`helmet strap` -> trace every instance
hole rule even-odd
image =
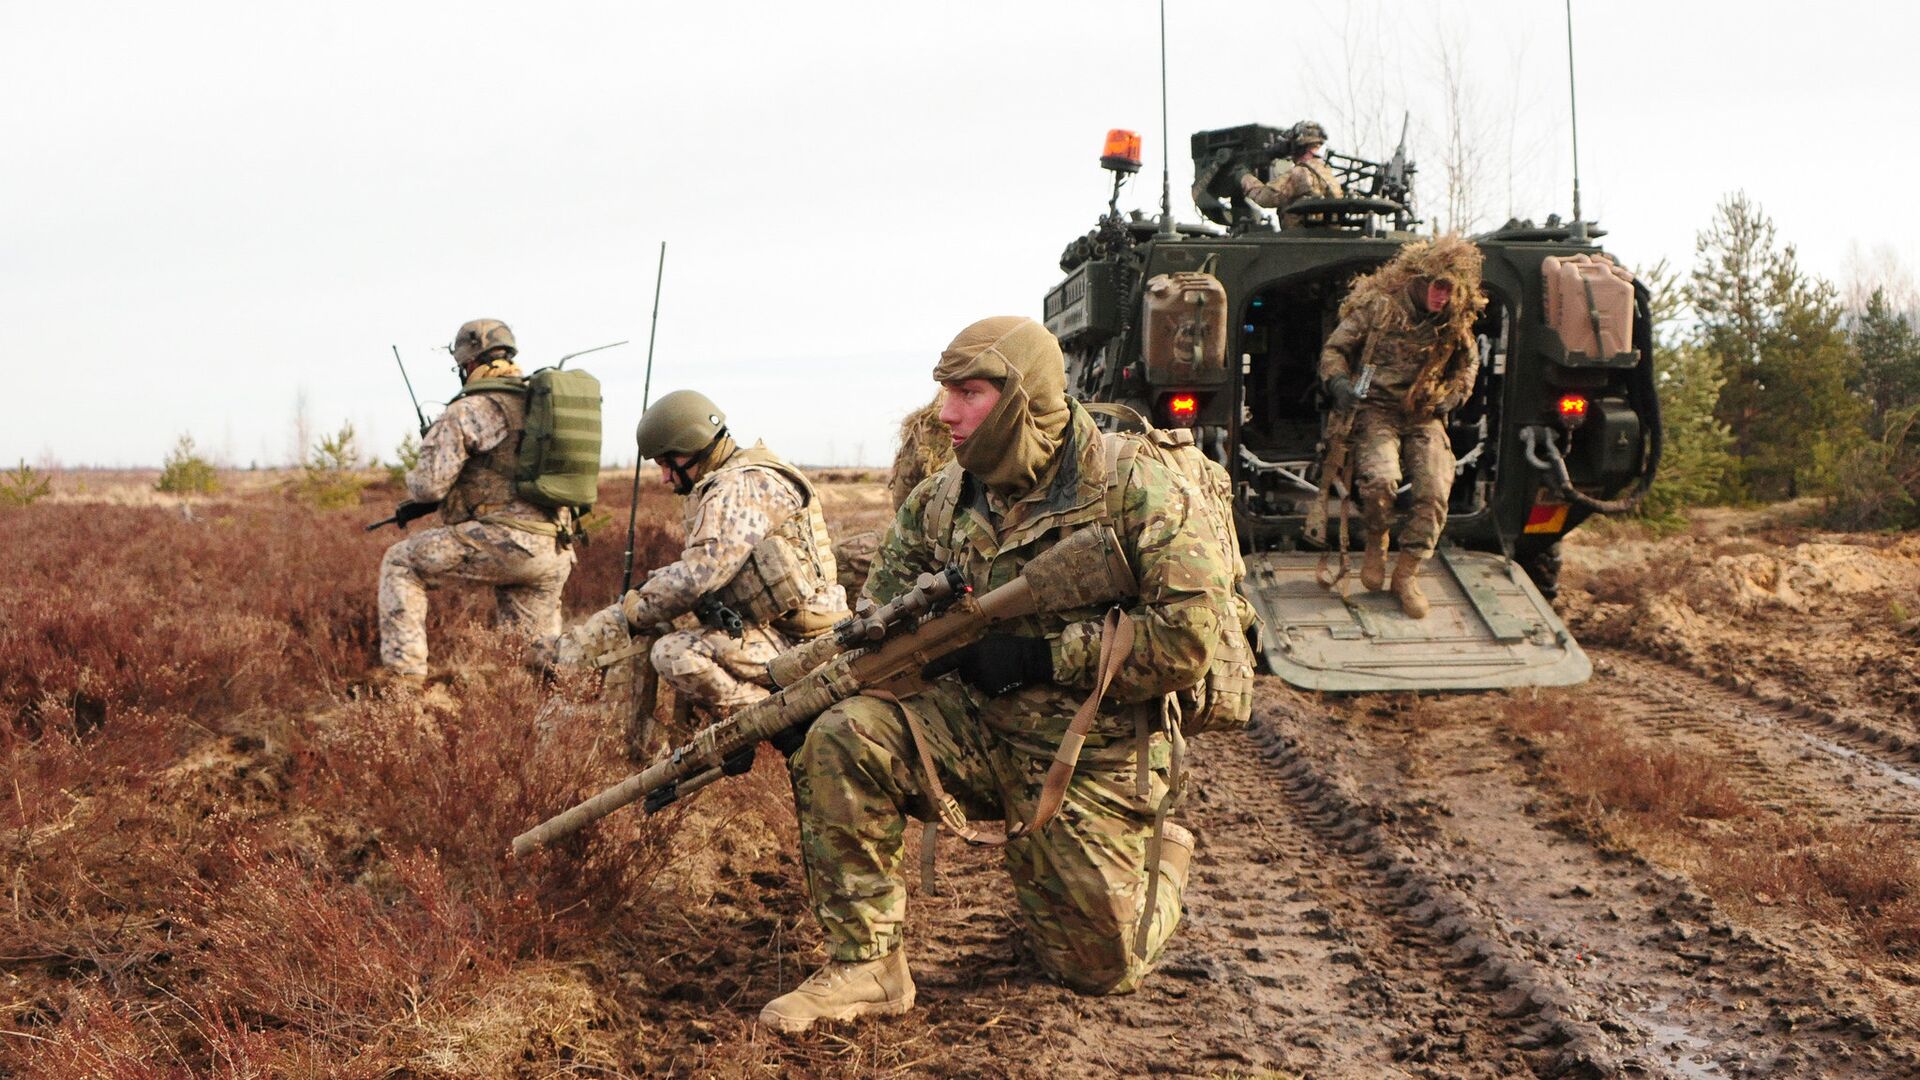
[[[712,440],[698,452],[690,456],[684,463],[676,461],[671,457],[666,458],[666,464],[676,478],[673,487],[674,492],[679,495],[688,495],[694,486],[694,479],[689,470],[701,466],[711,455],[714,450],[729,434],[728,430],[723,424],[716,432]]]

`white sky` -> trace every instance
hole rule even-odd
[[[583,360],[605,382],[608,459],[631,458],[659,241],[669,244],[652,391],[703,388],[728,411],[735,432],[807,463],[885,462],[897,418],[929,396],[936,353],[961,326],[986,314],[1038,313],[1061,249],[1103,211],[1109,179],[1096,162],[1107,127],[1140,130],[1148,162],[1121,205],[1157,209],[1161,155],[1155,4],[1150,0],[762,4],[297,2],[101,3],[0,0],[0,337],[13,370],[0,463],[156,464],[183,431],[228,464],[285,462],[302,393],[316,433],[352,420],[369,450],[385,455],[414,422],[387,346],[398,343],[424,401],[443,401],[455,388],[441,344],[469,317],[505,318],[530,364],[623,337],[634,344]],[[1691,264],[1693,237],[1724,193],[1745,188],[1815,272],[1843,281],[1851,249],[1916,260],[1920,101],[1912,7],[1850,0],[1809,5],[1576,0],[1583,208],[1629,265]],[[1332,129],[1331,149],[1383,158],[1406,109],[1428,218],[1441,208],[1441,41],[1458,40],[1489,158],[1484,228],[1515,212],[1537,219],[1570,210],[1563,5],[1553,1],[1205,5],[1167,0],[1174,213],[1193,221],[1187,139],[1194,130],[1314,117]]]

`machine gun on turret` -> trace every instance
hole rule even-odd
[[[1263,181],[1273,179],[1275,162],[1289,161],[1296,152],[1296,129],[1253,124],[1196,133],[1190,141],[1196,175],[1193,191],[1196,206],[1208,220],[1243,233],[1260,222],[1259,211],[1245,200],[1240,184],[1241,175],[1250,172]],[[1347,193],[1343,199],[1300,200],[1289,211],[1307,213],[1332,224],[1347,224],[1349,219],[1369,215],[1390,216],[1395,230],[1407,230],[1420,221],[1411,210],[1412,178],[1417,169],[1406,154],[1406,119],[1400,141],[1390,162],[1383,163],[1340,153],[1325,153],[1324,159]]]

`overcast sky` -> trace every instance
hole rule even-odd
[[[1109,126],[1141,131],[1148,164],[1121,204],[1157,209],[1162,155],[1154,0],[796,4],[209,2],[179,4],[1,1],[0,339],[14,368],[13,406],[0,424],[0,461],[155,465],[183,432],[227,464],[286,462],[299,400],[317,432],[353,421],[369,450],[385,455],[414,422],[388,346],[398,344],[430,413],[456,388],[440,345],[469,317],[508,320],[530,364],[624,337],[634,344],[584,360],[606,387],[608,459],[628,459],[639,410],[658,243],[669,243],[652,389],[702,388],[728,411],[735,432],[807,463],[885,462],[898,417],[931,395],[931,363],[958,328],[986,314],[1038,314],[1062,248],[1103,212],[1109,180],[1096,161]],[[1583,208],[1628,265],[1691,264],[1693,239],[1725,193],[1744,188],[1815,272],[1843,282],[1852,251],[1915,260],[1920,116],[1913,8],[1881,3],[1722,4],[1575,0]],[[1332,129],[1331,149],[1383,158],[1406,110],[1428,218],[1442,206],[1443,56],[1459,58],[1482,148],[1481,226],[1571,209],[1565,30],[1560,2],[1212,4],[1167,0],[1174,213],[1193,221],[1187,136],[1200,129],[1316,118]]]

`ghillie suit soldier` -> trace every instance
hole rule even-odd
[[[702,618],[702,628],[667,631],[651,647],[652,668],[686,701],[720,717],[767,695],[765,664],[792,644],[822,633],[849,614],[824,516],[810,480],[760,444],[740,449],[727,429],[723,412],[701,393],[683,389],[664,396],[647,408],[636,431],[639,455],[659,464],[663,481],[684,497],[685,547],[679,559],[652,571],[644,583],[621,598],[620,607],[631,629],[646,634],[690,611]]]
[[[1299,200],[1307,198],[1337,198],[1345,195],[1343,186],[1319,153],[1326,140],[1326,130],[1314,121],[1300,121],[1293,130],[1293,155],[1291,161],[1278,167],[1270,181],[1263,183],[1251,172],[1242,173],[1241,181],[1242,191],[1248,201],[1263,207],[1282,211],[1282,228],[1294,228],[1304,223],[1301,215],[1285,213],[1286,208]]]
[[[1391,574],[1391,586],[1406,616],[1423,619],[1430,607],[1416,580],[1420,566],[1432,554],[1443,529],[1456,464],[1444,419],[1472,395],[1480,362],[1472,325],[1486,302],[1480,291],[1482,255],[1473,243],[1452,234],[1407,245],[1385,266],[1357,280],[1341,306],[1339,324],[1325,342],[1317,372],[1337,414],[1329,422],[1330,431],[1346,430],[1345,446],[1329,446],[1329,466],[1349,455],[1365,533],[1361,583],[1372,591],[1386,587],[1390,521],[1403,473],[1411,489],[1411,509],[1400,537],[1400,554]]]
[[[500,320],[481,319],[462,324],[450,348],[464,386],[422,438],[418,462],[404,477],[408,499],[397,516],[404,522],[438,507],[442,524],[396,543],[383,556],[379,580],[380,655],[386,677],[417,681],[428,674],[427,591],[456,581],[493,587],[498,623],[526,635],[537,659],[544,661],[561,629],[560,594],[574,564],[571,510],[539,507],[516,492],[515,469],[528,409],[512,331]]]
[[[1027,616],[927,666],[931,688],[903,699],[854,695],[816,718],[791,763],[811,905],[824,930],[830,959],[818,972],[762,1009],[761,1022],[790,1033],[818,1022],[906,1012],[916,996],[902,944],[907,893],[899,875],[906,817],[938,818],[972,840],[1004,839],[1004,857],[1034,954],[1045,972],[1082,993],[1133,991],[1154,966],[1180,919],[1192,836],[1174,824],[1155,835],[1156,811],[1164,812],[1174,740],[1165,724],[1164,697],[1207,674],[1231,604],[1231,569],[1187,479],[1150,455],[1116,456],[1116,436],[1102,436],[1085,408],[1066,397],[1062,352],[1053,335],[1031,319],[999,316],[970,325],[945,349],[933,375],[946,389],[939,417],[950,430],[956,461],[913,488],[883,542],[864,592],[881,605],[907,592],[919,576],[954,565],[977,593],[1001,587],[1029,562],[1080,529],[1112,528],[1138,585],[1124,607],[1099,606]],[[1076,718],[1085,731],[1079,762],[1059,785],[1041,783]],[[1011,839],[991,838],[965,824],[969,818],[1004,819]]]

